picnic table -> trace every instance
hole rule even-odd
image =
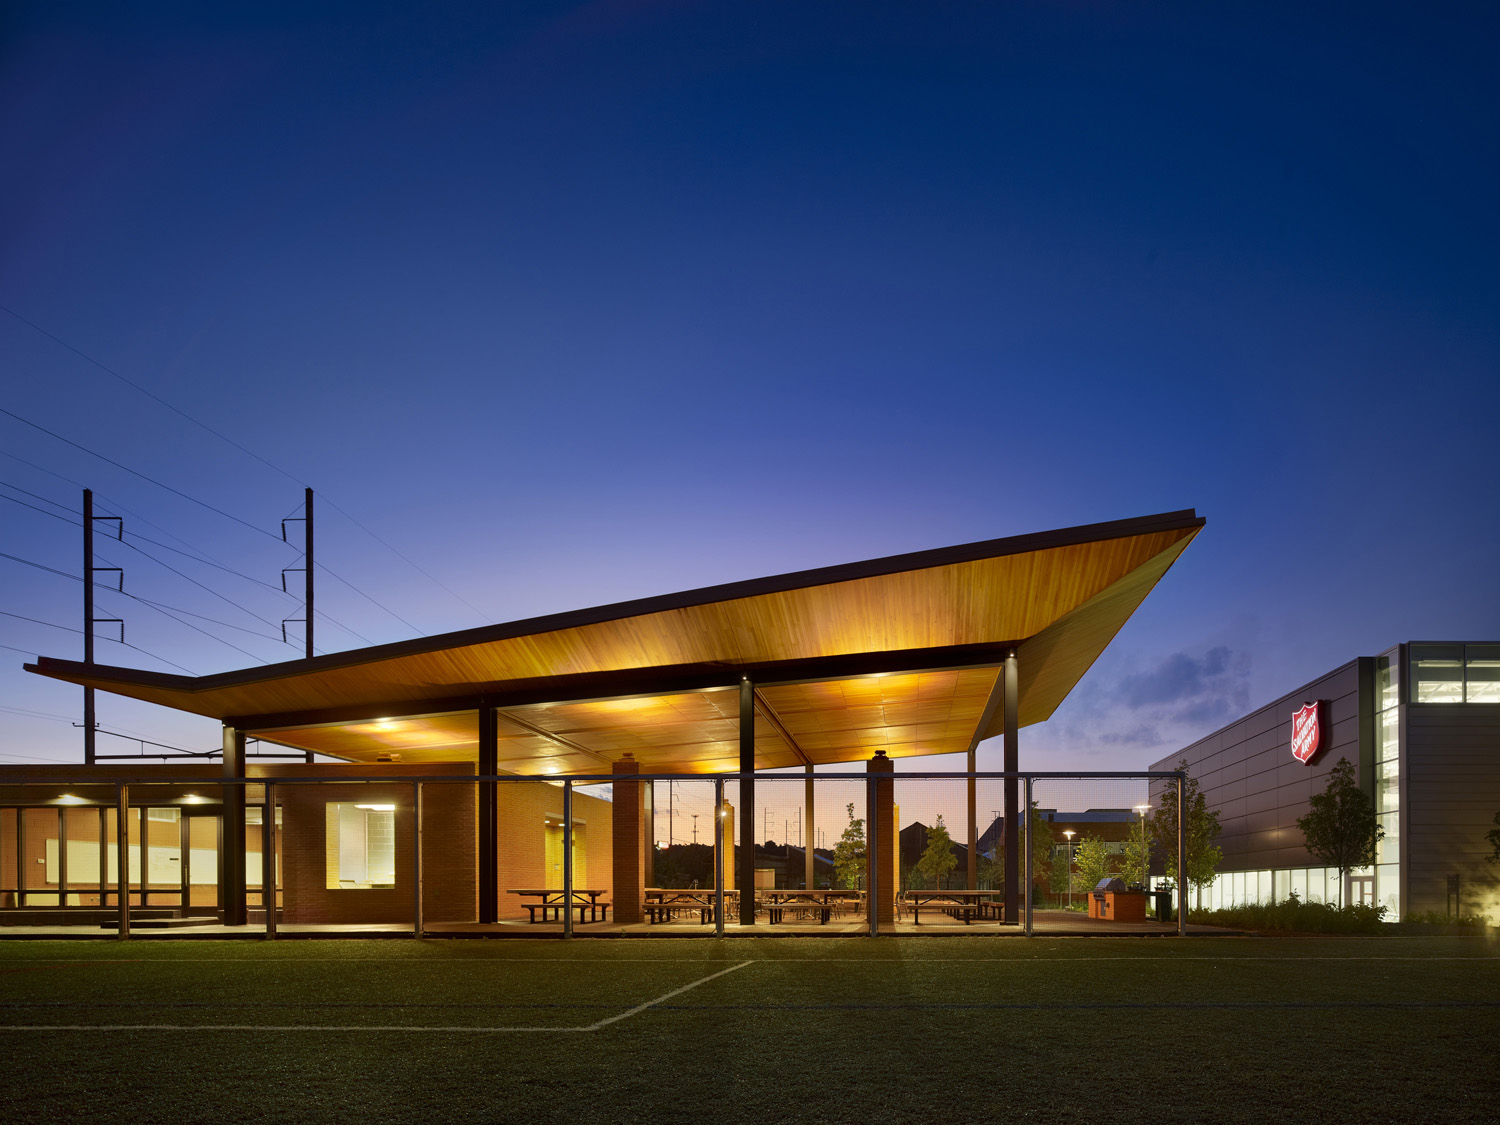
[[[765,890],[759,893],[758,902],[766,908],[769,924],[779,924],[788,911],[795,916],[799,914],[816,913],[819,917],[820,924],[828,924],[834,907],[854,899],[856,903],[862,901],[864,892],[845,888],[835,889],[791,889]]]
[[[961,920],[967,925],[976,917],[982,919],[992,916],[1003,921],[1003,902],[994,901],[998,891],[960,889],[956,890],[908,890],[903,893],[903,901],[913,909],[913,925],[920,924],[920,909],[925,906],[930,910],[935,909]]]
[[[529,922],[533,924],[540,920],[544,922],[553,919],[561,922],[565,892],[562,888],[524,889],[510,889],[506,892],[525,898],[537,898],[538,902],[522,902],[529,915]],[[580,924],[586,921],[606,921],[611,903],[598,901],[605,889],[584,889],[574,888],[571,907],[578,912],[578,920]]]
[[[700,923],[714,922],[716,891],[712,888],[644,888],[644,910],[649,922],[672,921],[676,913],[682,911],[698,911]],[[726,913],[730,910],[731,904],[737,901],[737,890],[725,889],[724,894]]]

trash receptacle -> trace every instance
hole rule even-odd
[[[1174,893],[1170,890],[1157,890],[1152,892],[1156,920],[1163,922],[1171,922],[1173,918],[1173,911],[1172,902]]]

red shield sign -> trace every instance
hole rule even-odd
[[[1300,761],[1307,765],[1324,744],[1324,710],[1322,700],[1305,704],[1292,715],[1292,753]]]

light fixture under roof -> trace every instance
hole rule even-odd
[[[88,799],[67,793],[63,793],[56,799],[58,804],[71,805],[80,805],[86,804]]]

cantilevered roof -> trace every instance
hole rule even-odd
[[[191,677],[44,658],[26,668],[37,673],[228,722],[269,741],[352,760],[451,761],[476,758],[478,710],[500,708],[500,768],[521,773],[596,772],[628,751],[647,768],[710,771],[738,768],[737,685],[746,676],[757,686],[757,763],[760,768],[855,761],[883,748],[891,756],[960,752],[999,732],[1003,717],[995,705],[997,672],[1008,651],[1018,653],[1021,725],[1047,719],[1205,522],[1189,510],[908,554],[736,583],[207,676]]]

